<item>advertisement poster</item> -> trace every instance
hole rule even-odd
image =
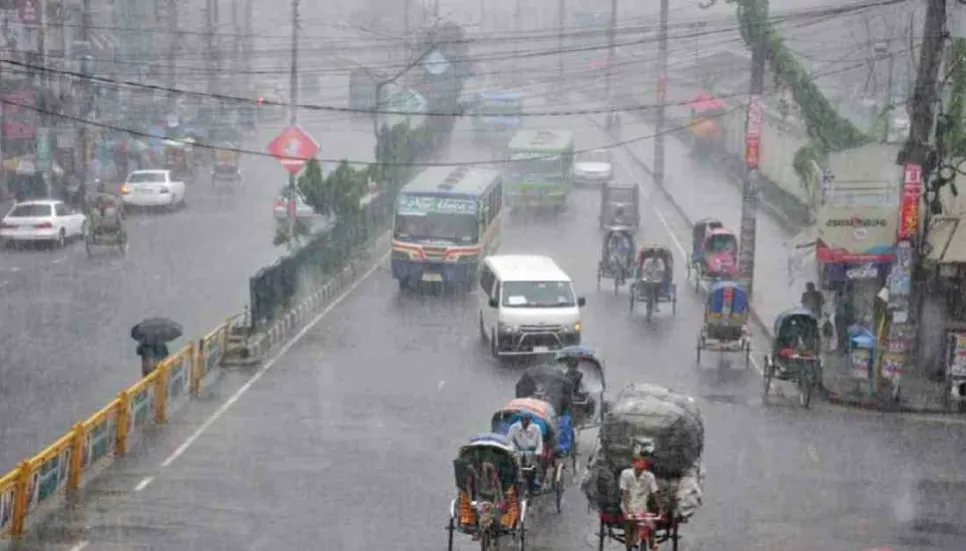
[[[872,350],[859,348],[860,349],[853,349],[850,356],[851,362],[851,369],[853,378],[861,380],[868,380],[871,368]]]
[[[951,356],[948,368],[949,377],[966,377],[966,333],[955,333],[951,335],[952,347]]]
[[[914,164],[905,165],[904,172],[903,190],[900,207],[898,234],[898,239],[914,239],[918,233],[919,223],[919,212],[921,189],[921,166]]]
[[[882,356],[881,373],[883,377],[891,377],[902,373],[905,360],[905,354],[886,353]]]
[[[37,94],[33,89],[2,93],[4,118],[2,132],[7,139],[34,139],[38,121],[38,114],[35,108],[37,101]]]
[[[819,232],[817,243],[817,259],[822,262],[837,262],[858,263],[874,261],[889,261],[893,259],[897,225],[897,207],[880,205],[844,205],[826,204],[819,209],[817,224]]]

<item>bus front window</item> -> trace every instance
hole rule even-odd
[[[557,177],[561,176],[562,168],[562,162],[560,157],[554,157],[552,158],[539,158],[520,160],[515,160],[510,163],[511,172],[521,176],[528,175],[538,175],[544,177]]]
[[[476,243],[478,236],[478,221],[476,215],[466,214],[446,214],[430,213],[425,215],[397,215],[394,233],[396,239],[415,242],[437,242],[464,245]]]

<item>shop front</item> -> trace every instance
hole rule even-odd
[[[820,207],[817,218],[819,231],[816,242],[816,259],[819,265],[820,281],[822,288],[835,294],[835,311],[843,311],[839,307],[843,301],[849,303],[853,313],[848,320],[849,324],[858,323],[873,331],[876,296],[885,285],[895,253],[898,206],[882,205],[844,205],[826,204]]]

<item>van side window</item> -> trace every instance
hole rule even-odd
[[[481,274],[480,283],[482,291],[489,296],[490,292],[493,288],[493,284],[495,279],[494,275],[488,266],[484,265],[483,269],[481,270]]]

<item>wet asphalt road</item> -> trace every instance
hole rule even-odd
[[[476,329],[477,296],[442,296],[416,292],[400,294],[384,262],[311,329],[181,453],[175,452],[251,374],[233,372],[162,432],[86,490],[83,503],[31,533],[26,549],[68,549],[82,541],[88,550],[141,549],[265,550],[270,549],[444,549],[449,500],[453,497],[452,457],[468,436],[488,429],[490,413],[511,396],[521,365],[497,365],[482,348]],[[966,480],[959,469],[966,424],[848,411],[819,405],[807,412],[780,396],[763,405],[758,372],[737,362],[694,364],[694,345],[701,318],[701,298],[685,286],[677,242],[687,238],[687,228],[621,152],[617,176],[643,182],[645,203],[644,240],[667,244],[675,251],[679,302],[676,317],[666,309],[650,323],[628,312],[626,291],[594,290],[600,242],[596,222],[599,195],[590,189],[573,193],[569,211],[558,221],[509,221],[501,251],[550,254],[573,276],[579,293],[589,298],[584,314],[586,343],[598,347],[607,361],[610,392],[634,380],[667,385],[697,398],[705,416],[707,481],[704,507],[684,530],[683,550],[762,551],[860,550],[887,544],[898,550],[962,550],[966,535],[959,531],[966,511]],[[596,523],[577,487],[567,489],[563,514],[558,516],[549,503],[537,503],[530,519],[530,549],[588,549]],[[583,117],[530,122],[573,128],[581,148],[599,146],[608,140]],[[477,159],[462,123],[450,148],[453,161]],[[457,537],[459,550],[475,548],[466,538]],[[582,436],[583,449],[589,449],[593,433]],[[766,344],[756,338],[756,357]]]
[[[92,413],[140,376],[140,365],[129,328],[147,316],[167,316],[183,324],[186,336],[171,346],[172,352],[223,322],[226,316],[240,313],[248,300],[248,278],[285,250],[271,245],[276,225],[271,215],[274,198],[288,175],[272,157],[245,154],[242,160],[245,187],[233,193],[212,191],[205,176],[188,183],[187,208],[173,213],[136,213],[127,220],[130,246],[126,257],[104,247],[88,259],[82,243],[73,243],[63,250],[36,249],[0,252],[0,469],[3,473],[56,439],[76,421]],[[369,119],[331,111],[304,111],[299,122],[322,146],[321,158],[372,160],[374,143]],[[305,70],[324,77],[318,95],[301,99],[303,103],[346,106],[347,70],[331,54],[354,55],[363,60],[386,55],[386,47],[349,48],[347,39],[335,37],[322,43],[306,40],[306,49],[313,62]],[[264,7],[256,27],[264,36],[256,44],[256,78],[273,81],[287,67],[282,20],[273,21]],[[244,143],[244,150],[261,153],[285,123],[284,117],[276,123],[266,123]],[[324,18],[309,12],[307,21],[317,23]]]

